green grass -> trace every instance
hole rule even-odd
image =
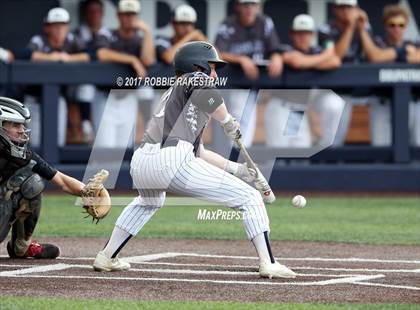
[[[290,206],[289,197],[279,197],[278,203],[267,207],[271,225],[271,239],[276,240],[295,240],[379,244],[420,245],[420,201],[418,197],[339,197],[329,198],[309,197],[308,206],[303,209],[295,209]],[[170,205],[160,209],[140,233],[141,237],[208,239],[244,239],[245,235],[241,220],[198,221],[197,217],[199,208],[213,210],[220,208],[228,210],[222,207],[214,207],[183,205]],[[88,219],[82,219],[81,208],[74,205],[75,198],[67,196],[45,196],[40,222],[37,228],[36,235],[41,237],[52,236],[109,236],[116,219],[122,210],[123,206],[114,206],[107,218],[102,221],[97,225],[92,225]]]
[[[265,303],[250,303],[228,302],[191,302],[157,301],[127,301],[123,300],[119,301],[113,300],[76,300],[52,298],[5,297],[1,297],[0,302],[0,309],[5,310],[50,309],[70,310],[87,309],[108,310],[129,309],[189,309],[193,310],[200,309],[219,309],[240,310],[269,309],[292,310],[314,310],[349,309],[360,310],[364,309],[381,310],[392,310],[419,309],[420,305],[408,304],[309,304],[287,303],[283,304]]]

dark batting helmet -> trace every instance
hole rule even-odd
[[[211,71],[210,63],[214,63],[216,66],[216,68],[220,68],[224,66],[226,62],[220,59],[217,51],[214,46],[207,42],[201,41],[195,41],[184,44],[176,53],[174,60],[174,66],[177,73],[185,73],[197,71],[197,67],[203,69],[204,73],[209,75]]]

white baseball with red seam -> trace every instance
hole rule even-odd
[[[292,205],[297,208],[304,208],[306,205],[306,198],[301,195],[296,195],[292,200]]]

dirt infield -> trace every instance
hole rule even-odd
[[[170,300],[195,300],[297,302],[333,302],[416,303],[420,302],[420,246],[375,246],[344,244],[304,242],[273,242],[273,248],[280,261],[294,269],[298,274],[297,279],[259,279],[257,271],[257,262],[252,245],[246,241],[177,240],[157,239],[133,239],[121,255],[132,264],[132,270],[124,272],[102,273],[94,272],[91,267],[93,258],[104,243],[106,239],[92,238],[55,238],[41,241],[55,243],[61,247],[62,257],[56,260],[11,260],[6,257],[5,244],[2,244],[0,252],[0,284],[2,288],[0,295],[114,299]]]

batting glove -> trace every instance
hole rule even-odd
[[[230,138],[235,141],[240,139],[241,138],[240,125],[239,123],[232,115],[228,114],[225,120],[221,122],[221,124],[223,128],[226,135]]]
[[[263,192],[269,189],[270,188],[267,182],[264,177],[261,173],[258,173],[258,175],[256,179],[254,180],[254,184],[255,188],[261,192]]]
[[[257,175],[257,171],[249,167],[248,166],[246,163],[242,163],[244,164],[239,164],[237,172],[234,175],[239,178],[245,181],[246,182],[252,182],[256,179]]]

